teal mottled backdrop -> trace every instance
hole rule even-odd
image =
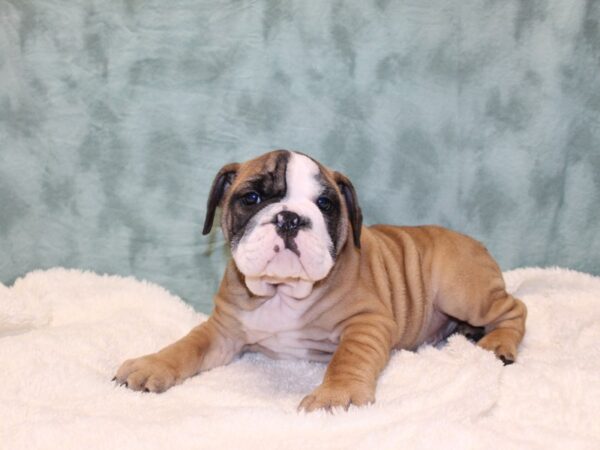
[[[438,223],[468,233],[485,242],[504,269],[533,265],[558,265],[600,274],[600,1],[588,0],[372,0],[368,1],[46,0],[0,0],[0,281],[7,283],[31,270],[59,265],[144,278],[160,284],[207,312],[227,255],[220,232],[202,238],[200,230],[209,183],[221,165],[279,147],[301,150],[346,173],[357,186],[367,223]]]

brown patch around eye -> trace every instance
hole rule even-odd
[[[235,246],[243,236],[251,219],[265,207],[282,199],[286,193],[286,171],[290,153],[286,151],[281,151],[270,155],[268,159],[261,161],[255,161],[250,174],[242,180],[240,184],[235,187],[236,191],[231,196],[229,202],[229,212],[231,220],[230,226],[231,234],[231,242]],[[242,194],[253,191],[259,194],[261,198],[260,204],[245,205],[240,201]]]

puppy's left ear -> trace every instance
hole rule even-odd
[[[362,212],[359,206],[356,192],[350,180],[344,175],[338,172],[334,172],[334,178],[343,196],[351,225],[352,225],[354,244],[357,248],[361,248],[360,240],[362,224]]]
[[[211,231],[213,224],[216,208],[220,206],[224,195],[227,189],[232,183],[236,175],[240,165],[239,163],[230,163],[221,168],[213,181],[208,200],[206,214],[202,234],[205,235]]]

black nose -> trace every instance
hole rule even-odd
[[[275,215],[273,222],[275,224],[278,234],[292,237],[296,235],[299,229],[303,227],[305,223],[300,216],[296,213],[289,211],[281,211]]]

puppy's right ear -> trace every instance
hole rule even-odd
[[[236,175],[240,165],[239,163],[230,163],[221,168],[213,181],[208,200],[206,214],[202,234],[205,235],[211,231],[213,224],[216,208],[221,205],[221,202],[227,189],[232,183]]]

